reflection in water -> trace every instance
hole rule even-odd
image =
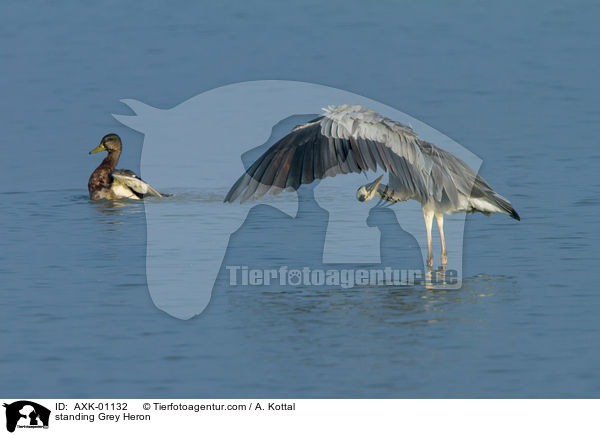
[[[293,289],[234,287],[222,288],[219,294],[225,298],[230,310],[245,319],[263,319],[261,320],[245,320],[251,323],[273,322],[279,326],[290,322],[294,323],[299,322],[298,328],[308,328],[302,322],[317,324],[330,324],[338,328],[379,328],[385,325],[402,325],[423,326],[452,320],[460,322],[485,321],[485,315],[476,309],[456,310],[457,306],[477,304],[490,297],[495,296],[498,291],[503,292],[510,286],[506,277],[473,277],[465,280],[461,289],[429,288],[423,285],[407,286],[376,286],[346,289],[341,288],[306,287]]]
[[[123,214],[127,214],[144,213],[144,205],[142,201],[122,199],[114,200],[103,200],[89,201],[95,211],[100,214],[98,222],[109,225],[119,225],[123,224]],[[106,231],[117,231],[113,228],[107,228]]]
[[[436,270],[428,267],[425,273],[423,284],[427,289],[437,288],[438,289],[447,289],[452,287],[456,287],[458,276],[458,271],[451,269],[447,269],[444,265],[440,269]]]

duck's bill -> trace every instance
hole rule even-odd
[[[367,185],[366,188],[369,194],[369,195],[376,190],[382,179],[384,174],[380,175],[375,181]]]
[[[104,145],[105,144],[101,144],[89,152],[90,155],[102,151],[106,150],[106,149]]]

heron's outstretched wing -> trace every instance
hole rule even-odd
[[[151,195],[155,196],[160,197],[164,196],[147,183],[137,176],[133,171],[124,169],[120,169],[112,172],[112,176],[115,182],[123,185],[127,187],[133,191],[137,196],[142,197],[145,195]]]
[[[360,106],[345,106],[331,106],[325,109],[325,114],[305,124],[298,126],[259,157],[236,182],[225,197],[224,202],[234,202],[239,196],[241,202],[251,199],[258,199],[268,192],[277,194],[284,190],[297,190],[301,184],[309,184],[315,180],[334,176],[338,174],[357,173],[370,170],[376,171],[378,166],[388,172],[417,199],[424,199],[428,197],[427,180],[432,168],[432,161],[421,151],[418,137],[410,127],[386,118]]]
[[[302,184],[308,184],[317,179],[353,172],[376,171],[378,167],[390,173],[390,185],[396,198],[414,199],[424,204],[433,202],[438,212],[447,213],[480,211],[484,213],[503,212],[519,220],[518,215],[508,200],[495,192],[490,185],[464,162],[450,153],[432,144],[419,139],[410,127],[384,117],[360,106],[343,105],[326,107],[325,114],[305,124],[298,126],[259,157],[236,182],[225,197],[224,202],[233,202],[239,197],[241,202],[251,199],[257,199],[269,192],[277,194],[284,190],[296,190]]]

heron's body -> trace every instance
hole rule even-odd
[[[495,192],[489,184],[460,159],[448,152],[419,138],[410,127],[384,117],[370,110],[357,106],[329,106],[323,115],[305,124],[298,126],[264,153],[235,183],[225,198],[225,202],[232,202],[239,197],[241,202],[259,198],[268,192],[277,194],[284,190],[295,190],[302,184],[307,184],[317,179],[353,172],[376,171],[378,167],[389,173],[389,185],[380,184],[381,178],[358,189],[357,200],[366,201],[376,196],[393,203],[412,199],[421,202],[427,230],[428,248],[428,265],[432,267],[431,232],[433,217],[437,220],[442,243],[442,266],[446,263],[446,252],[443,234],[443,215],[462,212],[505,213],[518,220],[519,216],[508,200]]]
[[[115,168],[118,162],[121,152],[122,147],[120,138],[114,134],[109,134],[103,138],[100,145],[90,152],[90,154],[101,151],[108,151],[108,155],[104,159],[91,175],[88,182],[88,188],[90,199],[94,200],[105,199],[129,199],[136,200],[141,199],[146,195],[151,195],[161,197],[162,195],[148,184],[142,180],[132,170],[116,170]]]

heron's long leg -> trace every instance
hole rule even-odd
[[[442,214],[437,214],[435,215],[439,231],[441,244],[441,264],[443,268],[447,265],[447,254],[444,235],[443,227],[444,219],[444,215]]]
[[[423,208],[423,213],[425,221],[427,233],[427,246],[428,248],[427,265],[431,269],[433,266],[432,239],[432,228],[434,213],[431,211],[427,211]]]

